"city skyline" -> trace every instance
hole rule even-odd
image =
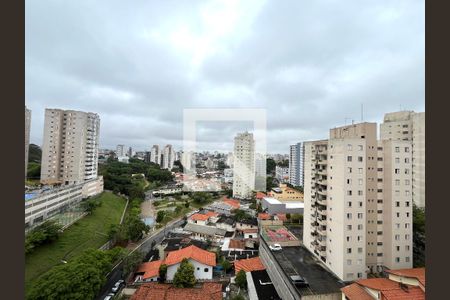
[[[171,144],[177,150],[182,148],[182,116],[184,108],[266,108],[268,122],[267,153],[288,153],[290,145],[298,142],[327,138],[329,128],[361,121],[361,104],[364,121],[382,123],[384,113],[402,110],[424,111],[424,5],[422,1],[412,1],[365,3],[349,2],[344,6],[332,3],[325,5],[319,1],[313,3],[239,2],[201,2],[175,5],[171,3],[144,3],[137,12],[122,3],[108,4],[108,13],[104,14],[102,3],[90,4],[88,13],[82,2],[63,4],[47,2],[26,2],[26,105],[32,112],[30,143],[42,145],[45,108],[71,109],[97,113],[101,116],[100,147],[114,149],[117,144],[125,144],[139,150],[149,150],[153,144]],[[198,129],[207,137],[202,150],[230,151],[235,133],[251,129],[246,125],[201,124]]]

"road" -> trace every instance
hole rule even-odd
[[[165,233],[174,228],[179,227],[183,224],[184,220],[182,219],[168,225],[167,225],[165,230],[162,230],[153,235],[148,237],[133,251],[138,250],[146,254],[151,250],[151,246],[153,241],[157,244],[161,243],[164,238]],[[111,290],[114,285],[119,279],[123,279],[122,268],[122,262],[113,269],[107,277],[107,281],[100,292],[96,300],[103,300]]]

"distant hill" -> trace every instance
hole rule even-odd
[[[28,162],[33,162],[40,163],[41,161],[42,152],[41,148],[37,145],[33,144],[30,144],[29,147],[29,153]]]

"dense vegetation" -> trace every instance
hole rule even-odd
[[[274,174],[276,166],[276,162],[271,158],[267,158],[266,160],[266,164],[267,174]]]
[[[50,243],[58,239],[60,233],[61,227],[60,225],[53,221],[47,221],[33,229],[26,235],[25,242],[25,253],[28,254],[32,253],[35,249],[37,247],[41,245]]]
[[[106,191],[96,198],[101,202],[101,206],[97,207],[91,214],[81,219],[61,233],[57,239],[49,243],[42,244],[31,252],[25,256],[25,284],[27,292],[32,287],[39,276],[45,273],[53,267],[61,263],[61,260],[70,260],[80,255],[86,248],[97,248],[106,243],[109,239],[107,235],[110,224],[118,224],[125,207],[126,201],[122,198]]]
[[[41,160],[42,152],[41,148],[37,145],[33,144],[30,144],[29,147],[28,162],[32,162],[39,163],[40,165]]]
[[[417,205],[413,204],[413,267],[425,267],[425,210],[416,206]]]
[[[94,299],[97,294],[106,281],[106,275],[111,269],[114,263],[123,255],[123,251],[119,248],[115,248],[111,250],[105,251],[93,249],[88,249],[79,256],[70,261],[65,264],[59,265],[39,277],[27,296],[27,299],[33,300],[56,299],[78,299],[82,300],[89,299]]]
[[[141,210],[140,206],[143,199],[135,198],[129,202],[128,211],[122,224],[112,224],[109,229],[108,233],[108,237],[114,240],[120,244],[126,244],[129,240],[134,242],[140,240],[144,233],[148,233],[150,227],[143,222],[140,217]]]
[[[284,167],[289,167],[289,161],[287,158],[286,160],[278,161],[280,162],[276,163],[277,166]]]
[[[241,288],[245,288],[247,287],[247,283],[246,274],[244,270],[240,270],[236,275],[235,281],[237,285]]]
[[[107,163],[101,166],[100,173],[104,178],[104,189],[111,190],[117,193],[119,192],[127,195],[131,198],[144,198],[144,186],[145,182],[138,176],[133,178],[131,174],[143,174],[146,176],[147,180],[155,184],[155,186],[163,184],[173,180],[173,176],[170,171],[161,169],[157,164],[151,163],[147,163],[141,160],[133,158],[129,158],[129,163],[124,163],[109,159]]]

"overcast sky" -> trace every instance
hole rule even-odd
[[[101,117],[100,144],[102,148],[114,148],[118,143],[148,151],[153,144],[171,144],[181,150],[183,133],[183,108],[267,108],[268,153],[287,153],[290,145],[300,141],[328,138],[328,129],[361,120],[361,103],[365,121],[381,122],[384,113],[401,110],[425,111],[424,76],[424,0],[418,0],[361,0],[231,1],[170,1],[111,1],[71,1],[27,0],[26,5],[26,104],[32,111],[31,143],[42,143],[44,108],[58,108],[97,112]],[[198,132],[202,150],[231,150],[233,138],[237,131],[252,129],[246,121],[236,124],[201,122]]]

